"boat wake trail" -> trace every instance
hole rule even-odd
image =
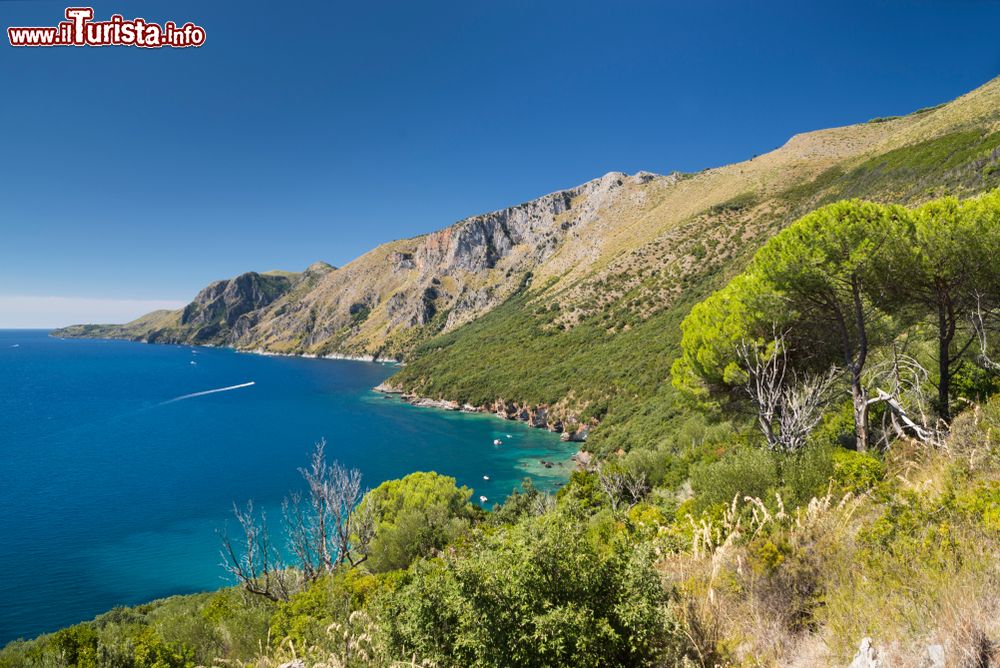
[[[188,399],[211,394],[239,389],[255,385],[255,381],[252,381],[244,383],[226,387],[208,390],[179,396],[163,402],[158,405],[164,405]]]

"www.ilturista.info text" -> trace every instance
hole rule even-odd
[[[205,29],[190,22],[180,26],[171,20],[161,25],[138,18],[127,20],[118,14],[112,15],[108,21],[93,21],[94,11],[88,7],[72,7],[65,10],[66,20],[53,27],[8,27],[8,35],[11,46],[134,46],[148,48],[171,47],[199,47],[204,44],[206,37]]]

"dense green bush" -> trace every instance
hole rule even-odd
[[[854,453],[837,448],[812,445],[797,453],[777,453],[742,445],[714,461],[709,460],[696,463],[691,469],[691,483],[695,498],[682,509],[697,514],[701,511],[730,504],[734,498],[755,497],[772,504],[780,497],[782,506],[791,508],[808,503],[810,499],[825,493],[832,480],[837,481],[838,461],[855,462]],[[879,468],[882,464],[873,457],[866,457],[863,462],[874,461]]]
[[[44,637],[21,655],[7,650],[0,653],[0,667],[67,666],[75,668],[192,668],[196,665],[194,649],[179,643],[167,643],[153,627],[133,624],[100,626],[92,624],[79,624]]]
[[[496,504],[488,519],[491,523],[499,525],[515,523],[523,518],[539,514],[543,510],[547,508],[547,495],[536,488],[531,478],[525,478],[519,488],[512,490],[502,504]]]
[[[597,475],[592,472],[576,470],[572,473],[567,483],[557,491],[556,497],[559,501],[578,508],[583,511],[600,509],[606,505],[606,498],[599,488]]]
[[[466,529],[478,510],[469,503],[471,489],[457,486],[454,478],[439,475],[433,472],[415,472],[399,480],[386,481],[365,495],[358,513],[372,512],[376,522],[376,533],[369,549],[369,568],[374,572],[383,572],[407,567],[416,557],[428,555],[433,550],[442,548]]]
[[[881,460],[872,454],[862,453],[846,450],[839,450],[833,454],[833,479],[843,490],[853,492],[861,492],[869,490],[885,477],[885,467]]]
[[[381,601],[379,619],[388,643],[401,657],[413,653],[442,665],[476,666],[628,666],[651,665],[676,641],[674,622],[667,611],[667,596],[652,566],[652,554],[640,545],[623,543],[602,544],[582,523],[559,510],[478,536],[468,553],[430,562],[421,562],[411,568],[400,587]]]
[[[314,582],[305,590],[294,595],[287,601],[279,604],[271,619],[269,636],[277,642],[287,638],[300,645],[315,641],[325,636],[325,629],[332,623],[345,621],[353,610],[362,609],[369,595],[377,586],[376,577],[354,569],[341,569]]]
[[[782,484],[780,491],[785,505],[790,508],[806,504],[814,497],[824,495],[836,471],[836,459],[845,450],[835,447],[807,446],[802,452],[785,455],[776,455],[782,475]]]
[[[742,447],[728,453],[717,461],[700,463],[691,468],[691,482],[695,502],[693,510],[699,511],[718,505],[728,505],[736,497],[742,498],[746,496],[761,498],[769,498],[772,492],[780,486],[780,474],[776,459],[772,454],[761,449]]]

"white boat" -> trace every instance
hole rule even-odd
[[[512,439],[512,435],[510,434],[506,434],[506,438],[510,439],[511,437]]]
[[[488,500],[486,496],[480,496],[479,498],[481,503],[485,503]]]
[[[484,475],[483,478],[483,480],[488,481],[490,479],[488,475]]]
[[[196,365],[198,363],[192,360],[191,362],[190,360],[190,364],[192,365]]]
[[[502,445],[502,441],[499,439],[494,439],[493,444],[496,446]]]

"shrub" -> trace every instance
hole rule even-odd
[[[218,645],[206,647],[199,646],[199,659],[207,663],[216,658],[240,659],[252,656],[260,649],[261,640],[267,637],[271,617],[275,609],[275,604],[266,599],[249,595],[237,588],[227,588],[211,594],[197,616],[184,612],[179,615],[184,619],[199,624],[206,629],[211,629],[218,638]],[[168,620],[162,622],[168,629],[170,625]]]
[[[808,536],[792,534],[790,542],[788,532],[778,531],[774,537],[763,537],[751,543],[748,547],[751,563],[759,575],[748,584],[755,604],[761,608],[784,629],[791,632],[798,632],[815,627],[814,612],[820,602],[822,590],[822,575],[819,556],[814,552],[815,544]]]
[[[869,490],[885,477],[885,468],[882,461],[872,454],[846,450],[838,450],[833,455],[833,479],[844,491],[857,492]]]
[[[546,509],[554,499],[536,488],[531,478],[524,478],[519,489],[514,489],[501,506],[496,506],[489,517],[489,521],[494,524],[513,524],[523,518],[539,514],[542,510]]]
[[[973,488],[959,493],[955,500],[955,505],[958,510],[967,516],[981,528],[995,534],[1000,534],[1000,481],[995,480],[983,483]]]
[[[810,442],[817,446],[824,447],[853,447],[855,439],[852,407],[850,402],[844,402],[825,413],[820,424],[810,435]]]
[[[288,601],[281,603],[271,619],[270,634],[273,642],[278,643],[287,638],[300,645],[325,635],[324,629],[333,622],[346,620],[352,611],[360,609],[364,604],[368,594],[375,587],[375,578],[358,570],[345,568],[324,577],[311,584],[309,588],[291,597]]]
[[[407,567],[416,557],[428,555],[433,550],[442,548],[465,529],[477,511],[468,503],[472,492],[468,487],[457,487],[455,479],[432,472],[416,472],[398,480],[386,481],[365,495],[360,512],[372,512],[376,519],[376,532],[370,546],[368,566],[373,572],[383,572]]]
[[[691,484],[695,495],[694,510],[701,511],[714,505],[730,503],[734,497],[752,496],[762,498],[769,498],[772,491],[780,485],[779,471],[774,457],[764,450],[749,448],[739,448],[714,462],[697,464],[691,469]]]
[[[822,496],[826,491],[835,472],[835,463],[837,454],[843,451],[838,448],[813,445],[808,445],[800,452],[787,455],[777,455],[780,467],[782,480],[781,494],[785,505],[790,508],[808,504],[813,497]]]
[[[952,379],[952,388],[956,396],[971,402],[983,402],[1000,391],[1000,376],[989,372],[976,365],[963,364],[955,373]]]
[[[469,553],[440,561],[420,562],[412,567],[406,582],[383,601],[380,619],[394,655],[408,655],[409,651],[441,665],[514,666],[572,665],[577,666],[636,666],[653,664],[676,638],[674,625],[666,610],[667,596],[652,565],[652,553],[640,544],[602,549],[595,533],[565,513],[555,512],[481,535]]]
[[[576,470],[572,473],[566,485],[559,489],[556,495],[557,501],[564,505],[569,505],[581,510],[593,510],[601,508],[605,503],[606,498],[601,491],[596,473]]]

